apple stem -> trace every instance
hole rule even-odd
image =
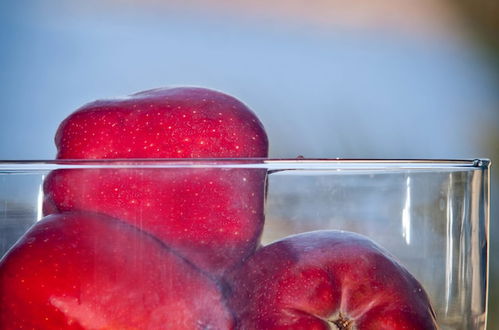
[[[353,321],[346,318],[340,312],[337,320],[331,320],[331,322],[335,325],[336,325],[339,330],[352,330],[353,328]]]

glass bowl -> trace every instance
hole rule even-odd
[[[463,160],[355,160],[333,159],[269,159],[135,160],[130,159],[97,161],[0,161],[0,253],[4,268],[11,254],[17,253],[13,246],[29,245],[37,251],[27,255],[36,255],[47,264],[59,247],[64,251],[64,237],[48,250],[32,236],[23,236],[33,226],[39,226],[44,214],[70,214],[85,212],[119,218],[134,218],[127,223],[171,245],[173,250],[208,277],[218,281],[250,257],[254,251],[291,235],[315,231],[336,230],[358,233],[373,241],[408,270],[426,291],[441,329],[485,329],[487,305],[489,196],[489,161],[485,159]],[[145,243],[137,244],[130,240],[125,254],[138,257],[128,263],[122,273],[134,273],[142,264]],[[1,309],[10,303],[12,290],[6,293],[6,286],[17,274],[0,269],[0,280],[4,282],[0,292]],[[126,242],[126,238],[98,237],[101,231],[95,230],[94,244],[105,244],[119,251],[118,242]],[[73,269],[71,274],[86,273],[87,277],[98,278],[103,270],[93,263],[85,263],[85,269]],[[38,271],[32,260],[27,264],[37,276],[37,285],[45,286],[43,271]],[[89,311],[80,308],[67,323],[79,322]],[[162,237],[162,218],[168,218],[172,229]],[[57,299],[57,304],[50,300],[57,307],[72,307],[71,302]],[[79,260],[74,261],[66,265],[78,268]],[[68,240],[79,241],[79,236],[68,236]],[[232,290],[225,290],[223,300]],[[5,314],[0,322],[8,322]],[[32,299],[28,293],[22,299]],[[244,224],[238,222],[245,217]]]

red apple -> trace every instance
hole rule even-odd
[[[88,213],[67,213],[49,216],[33,226],[0,261],[0,329],[229,329],[233,327],[233,319],[224,302],[217,284],[170,250],[156,239],[127,224],[105,216]]]
[[[177,252],[202,269],[216,275],[220,275],[226,270],[234,267],[256,249],[263,224],[263,184],[265,177],[261,170],[227,169],[161,169],[78,169],[53,171],[45,180],[44,187],[49,200],[45,204],[47,213],[61,212],[75,210],[89,210],[121,219],[156,236]],[[56,205],[56,211],[47,208]]]
[[[47,214],[75,210],[87,210],[107,214],[137,226],[159,238],[202,269],[217,276],[234,267],[255,250],[263,227],[263,209],[266,170],[260,169],[183,168],[179,169],[89,170],[62,170],[51,173],[45,183],[45,210]],[[162,88],[143,92],[119,99],[95,101],[80,108],[61,123],[55,138],[59,159],[185,158],[229,158],[267,157],[268,141],[263,127],[252,111],[235,98],[216,91],[200,88]]]
[[[299,329],[382,330],[408,329],[416,330],[437,329],[434,312],[423,288],[411,274],[405,269],[387,252],[368,239],[357,234],[339,231],[328,231],[324,230],[297,235],[285,238],[262,248],[249,258],[246,264],[228,277],[233,291],[229,302],[237,315],[238,329]]]
[[[235,98],[219,92],[203,88],[178,87],[180,88],[160,88],[141,92],[122,98],[96,101],[85,105],[77,110],[62,122],[56,134],[55,141],[58,150],[57,159],[98,159],[121,158],[221,158],[266,157],[268,152],[268,140],[262,124],[250,109]]]

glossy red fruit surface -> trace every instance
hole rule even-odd
[[[157,170],[63,170],[52,172],[44,184],[46,214],[74,210],[88,210],[111,215],[136,226],[156,236],[205,271],[218,275],[233,267],[256,249],[263,226],[263,210],[266,170],[203,168],[182,168]],[[266,157],[268,153],[267,136],[260,122],[249,108],[235,98],[222,93],[202,88],[163,88],[137,93],[125,98],[96,101],[80,108],[61,123],[55,138],[59,159],[185,158],[231,158]]]
[[[105,214],[118,218],[152,234],[200,268],[213,274],[220,275],[226,270],[237,266],[251,253],[257,248],[263,225],[263,207],[265,174],[261,170],[204,168],[193,169],[147,169],[109,169],[59,170],[51,173],[45,180],[44,189],[47,193],[46,213],[51,213],[75,210],[86,210]]]
[[[227,158],[268,157],[268,139],[261,123],[251,110],[235,98],[223,93],[203,88],[180,87],[178,88],[160,88],[141,92],[122,98],[96,101],[85,105],[77,110],[63,121],[59,127],[55,139],[58,152],[57,159],[98,159],[121,158]]]
[[[317,231],[289,237],[266,246],[259,250],[237,271],[228,279],[232,287],[231,304],[237,316],[238,329],[291,329],[390,330],[409,329],[416,330],[437,329],[434,313],[426,294],[417,280],[385,251],[365,237],[352,233],[337,231]]]
[[[0,329],[231,329],[233,325],[233,318],[224,303],[218,286],[189,263],[172,252],[155,238],[125,223],[100,215],[71,212],[48,216],[33,226],[0,261]]]

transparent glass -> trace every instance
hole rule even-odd
[[[161,195],[160,189],[170,189],[171,180],[180,180],[176,189],[184,186],[199,190],[192,195],[200,200],[190,200],[192,212],[205,212],[211,208],[222,217],[231,205],[215,205],[221,197],[225,203],[235,201],[234,196],[254,193],[251,189],[264,189],[266,196],[246,203],[255,203],[250,210],[259,217],[259,203],[265,216],[263,230],[255,229],[255,249],[294,234],[322,230],[343,230],[357,233],[368,237],[390,253],[419,281],[429,297],[441,329],[485,330],[487,303],[489,195],[489,161],[484,159],[466,160],[414,160],[242,159],[205,160],[126,160],[104,161],[0,161],[0,255],[7,259],[12,246],[47,213],[65,212],[72,208],[85,211],[84,204],[67,200],[74,198],[90,198],[94,213],[119,212],[111,215],[116,218],[131,212],[140,215],[140,221],[133,224],[148,232],[146,216],[154,216],[156,204],[152,205],[148,199]],[[62,180],[53,180],[53,185],[46,185],[49,173],[78,173],[71,180],[65,181],[60,202],[67,208],[47,205],[47,195],[61,184]],[[238,192],[239,184],[230,180],[249,180],[258,180],[256,187]],[[173,210],[175,203],[187,203],[182,199],[171,201],[176,192],[163,202]],[[196,254],[191,262],[205,269],[203,255]],[[212,184],[213,178],[220,184],[217,189],[204,188]],[[189,186],[190,179],[202,181],[199,185]],[[244,204],[242,212],[233,214],[243,216],[249,212]],[[101,189],[107,197],[103,200],[96,197]],[[137,246],[131,244],[127,253],[133,254]],[[111,203],[111,208],[98,209],[104,203]],[[120,175],[119,188],[112,179]],[[185,210],[181,209],[174,215],[180,218]],[[86,268],[85,272],[97,272],[97,268]],[[107,237],[108,244],[113,245],[113,237]],[[183,234],[172,233],[174,240]],[[121,214],[120,207],[129,208]],[[204,209],[196,209],[202,202]],[[216,277],[224,272],[215,271]],[[231,196],[225,201],[225,193]],[[216,250],[220,255],[224,250]]]

